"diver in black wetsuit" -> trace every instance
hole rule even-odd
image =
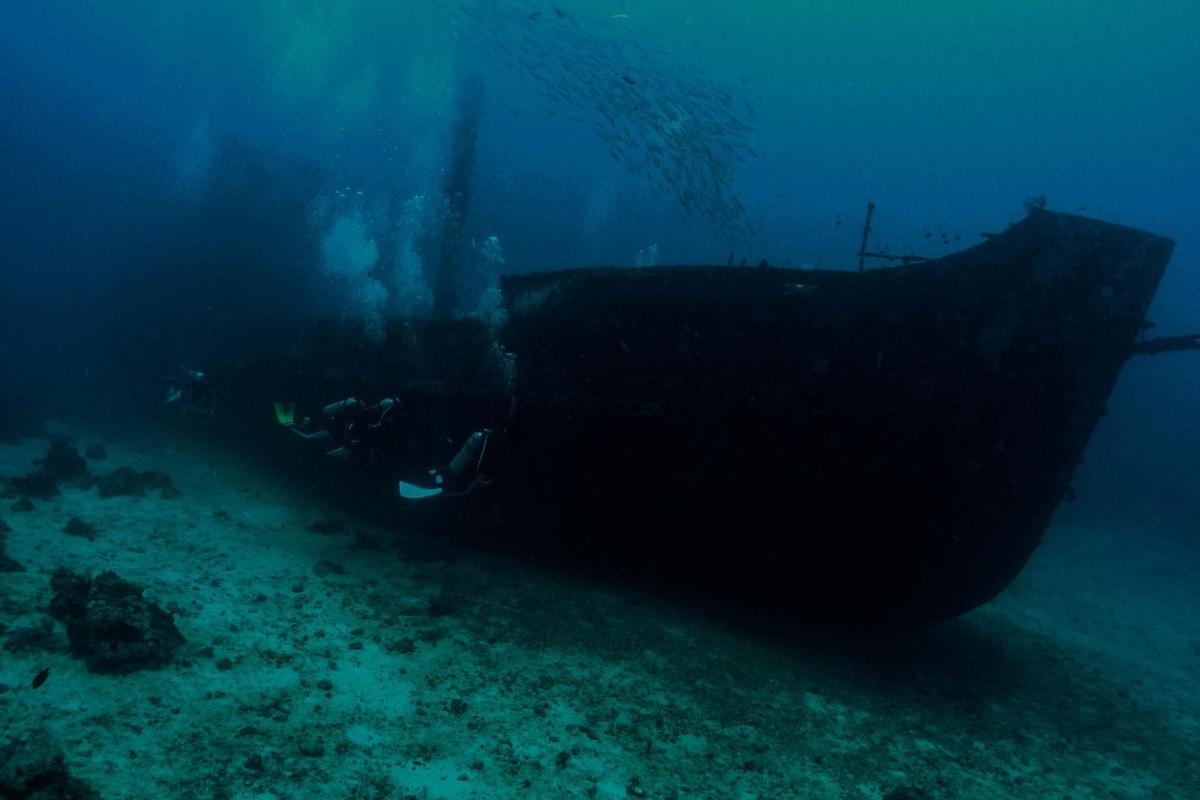
[[[177,404],[186,412],[210,415],[215,412],[215,396],[208,375],[202,371],[192,369],[183,365],[175,375],[167,379],[168,386],[165,401],[168,405]]]
[[[371,405],[352,397],[325,405],[322,412],[327,422],[326,428],[310,432],[305,430],[308,420],[299,426],[294,423],[294,404],[275,403],[276,417],[280,424],[304,440],[314,442],[328,441],[334,446],[325,454],[336,457],[347,457],[357,455],[369,462],[373,460],[375,448],[383,446],[385,435],[390,430],[391,412],[397,407],[398,399],[388,396]]]
[[[490,484],[493,480],[485,469],[494,432],[485,428],[471,434],[445,469],[432,469],[428,471],[429,478],[421,483],[399,482],[399,495],[408,500],[419,500],[439,496],[459,496],[467,494],[479,486]]]

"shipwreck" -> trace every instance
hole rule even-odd
[[[392,320],[382,341],[371,342],[336,321],[279,322],[220,370],[256,424],[239,436],[277,459],[321,461],[280,445],[288,437],[266,423],[271,401],[286,397],[312,410],[338,397],[397,397],[401,423],[387,455],[347,468],[373,478],[380,496],[406,523],[453,531],[513,551],[541,554],[809,620],[892,625],[949,618],[986,602],[1011,582],[1035,550],[1070,482],[1125,361],[1139,352],[1195,348],[1197,337],[1145,341],[1146,313],[1174,247],[1167,238],[1096,220],[1035,209],[1023,221],[967,250],[921,263],[862,271],[710,267],[592,268],[508,277],[502,282],[503,312],[492,319]],[[396,480],[452,458],[459,442],[484,425],[504,432],[493,483],[461,498],[406,504],[396,497]]]

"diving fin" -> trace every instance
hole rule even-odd
[[[294,420],[295,402],[290,402],[286,403],[280,402],[274,402],[274,409],[275,415],[279,424],[286,427],[294,425]]]
[[[402,499],[415,500],[421,500],[439,496],[446,497],[458,497],[470,494],[476,487],[490,485],[493,481],[477,475],[472,481],[462,488],[452,491],[446,489],[444,485],[444,478],[436,471],[432,471],[437,481],[437,486],[428,487],[403,481],[399,481],[399,492]]]
[[[402,498],[410,500],[420,500],[438,496],[443,494],[444,490],[440,487],[426,487],[403,481],[399,481],[399,493]]]

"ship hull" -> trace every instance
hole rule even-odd
[[[288,343],[240,353],[236,378],[257,409],[285,394],[313,408],[336,397],[401,395],[405,416],[388,455],[362,467],[384,488],[453,456],[454,444],[482,426],[498,430],[491,466],[496,481],[465,498],[429,500],[401,513],[422,524],[460,530],[501,546],[645,578],[650,583],[754,605],[790,617],[861,624],[914,624],[955,616],[992,598],[1013,580],[1036,547],[1064,494],[1142,324],[1174,245],[1162,237],[1089,219],[1040,211],[978,246],[931,262],[860,272],[717,268],[585,269],[508,278],[503,282],[504,318],[442,322],[393,321],[383,342],[372,343],[330,322],[293,323],[260,341]]]

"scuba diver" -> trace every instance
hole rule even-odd
[[[168,386],[165,401],[169,405],[176,404],[186,412],[211,415],[215,412],[215,396],[207,373],[182,365],[176,374],[167,379]]]
[[[326,442],[333,446],[325,454],[341,458],[353,457],[365,464],[373,464],[393,456],[398,438],[400,399],[388,396],[371,405],[353,397],[349,397],[323,406],[322,413],[326,420],[326,428],[308,432],[311,421],[306,418],[299,425],[295,421],[295,403],[275,403],[275,414],[279,424],[307,442]],[[400,497],[407,500],[422,500],[440,496],[445,497],[461,496],[469,493],[479,486],[493,483],[484,468],[493,434],[492,430],[485,428],[471,434],[446,467],[427,470],[428,479],[418,482],[399,481],[398,489]]]
[[[495,481],[484,472],[485,459],[488,454],[488,446],[493,435],[493,430],[485,428],[471,434],[445,469],[432,469],[428,470],[429,480],[422,484],[399,481],[399,493],[402,498],[410,500],[420,500],[440,496],[450,497],[468,494],[480,485],[487,485]]]
[[[295,403],[275,403],[275,413],[279,424],[306,441],[313,442],[329,442],[334,446],[325,453],[334,457],[345,458],[355,455],[369,462],[374,461],[375,449],[383,444],[384,434],[389,426],[389,414],[397,405],[398,399],[390,397],[384,398],[373,404],[368,404],[353,397],[349,397],[342,400],[330,403],[323,407],[322,413],[327,422],[326,428],[310,432],[305,430],[312,422],[306,417],[299,426],[294,421]]]

